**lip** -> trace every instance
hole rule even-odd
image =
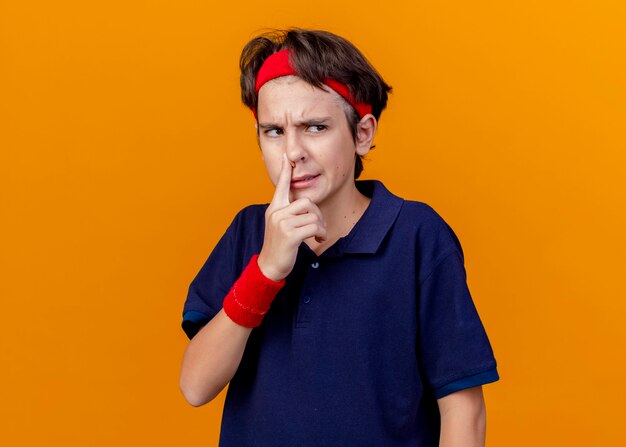
[[[318,174],[306,174],[301,176],[292,178],[291,183],[296,182],[304,180],[305,178],[312,177],[316,177],[320,175]]]
[[[313,186],[316,182],[320,175],[321,174],[318,174],[314,176],[309,180],[301,180],[303,179],[312,176],[304,176],[298,177],[292,180],[291,183],[291,188],[294,189],[300,189],[307,188]]]

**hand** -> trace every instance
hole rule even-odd
[[[290,204],[289,197],[292,170],[291,165],[285,154],[283,154],[280,175],[276,185],[274,196],[265,213],[265,229],[263,246],[258,259],[259,267],[265,276],[273,280],[278,281],[286,277],[292,270],[295,264],[299,245],[306,239],[314,236],[318,242],[326,241],[326,224],[320,210],[312,200],[306,197],[298,199]]]

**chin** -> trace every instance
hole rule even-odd
[[[308,198],[313,202],[316,204],[318,203],[319,199],[315,193],[304,190],[296,190],[291,192],[291,195],[293,199],[292,201],[298,199],[307,197]]]

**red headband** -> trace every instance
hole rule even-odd
[[[255,87],[255,91],[257,94],[262,86],[267,82],[278,77],[292,75],[297,75],[296,71],[290,63],[288,49],[284,49],[269,56],[264,62],[257,75]],[[350,94],[348,87],[344,84],[329,78],[324,81],[324,84],[331,88],[345,99],[350,104],[355,108],[361,118],[371,112],[371,104],[357,102],[354,97]],[[255,108],[253,106],[252,110],[255,117],[257,117]]]

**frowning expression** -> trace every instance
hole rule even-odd
[[[258,100],[258,138],[266,168],[272,182],[275,186],[280,175],[281,157],[286,153],[293,167],[290,195],[290,201],[307,196],[317,204],[333,203],[349,196],[348,191],[354,187],[354,167],[357,154],[365,155],[370,147],[359,147],[353,138],[345,113],[346,107],[350,107],[340,95],[330,89],[324,90],[315,87],[296,76],[284,76],[272,80],[263,85],[259,91]]]

